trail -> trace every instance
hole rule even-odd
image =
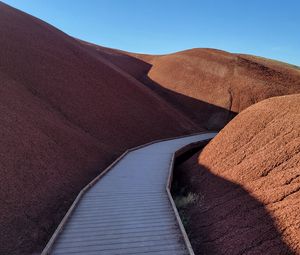
[[[168,188],[171,170],[173,155],[177,150],[191,143],[210,139],[214,137],[216,133],[204,133],[191,136],[153,143],[131,150],[117,162],[90,188],[73,205],[72,211],[58,229],[42,254],[149,254],[179,255],[193,253],[189,247],[189,242],[186,237],[176,210]]]

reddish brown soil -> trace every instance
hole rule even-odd
[[[39,251],[49,238],[77,193],[94,177],[126,149],[158,138],[175,136],[201,130],[159,98],[142,84],[106,60],[87,51],[78,41],[39,20],[0,3],[0,114],[1,118],[0,127],[1,144],[0,149],[0,169],[1,173],[0,184],[0,254],[27,254],[33,251]]]
[[[190,98],[197,99],[198,103],[184,101],[180,108],[183,109],[186,115],[194,119],[198,124],[211,129],[218,129],[223,127],[233,115],[223,110],[227,109],[234,113],[238,113],[249,106],[264,99],[274,96],[296,93],[300,93],[300,70],[286,64],[252,56],[235,54],[213,49],[194,49],[161,56],[133,55],[153,65],[148,74],[151,79],[161,86],[171,91]],[[181,101],[179,97],[176,101]],[[198,102],[206,102],[203,104]]]
[[[199,157],[195,156],[179,168],[179,175],[182,181],[181,185],[187,186],[191,191],[200,195],[200,201],[190,206],[185,210],[186,216],[189,220],[188,228],[197,254],[300,254],[300,94],[267,99],[243,111],[222,130],[204,149]]]
[[[112,62],[121,69],[140,81],[153,90],[180,112],[191,119],[200,126],[207,129],[221,129],[239,112],[253,104],[269,97],[296,93],[300,93],[300,70],[290,65],[276,61],[248,55],[234,54],[218,50],[210,49],[194,49],[167,55],[156,56],[136,54],[102,47],[84,42],[82,42],[84,46],[97,52],[98,55]]]
[[[69,36],[40,20],[0,3],[0,114],[1,118],[0,129],[1,140],[0,151],[0,200],[2,204],[0,208],[0,254],[24,254],[41,250],[51,235],[78,192],[94,177],[127,148],[158,138],[175,136],[202,130],[202,128],[221,128],[237,112],[260,99],[275,95],[295,92],[299,73],[290,67],[272,62],[272,67],[248,55],[242,57],[219,51],[199,49],[163,56],[138,55],[105,48],[80,41]],[[241,88],[237,88],[240,81]]]

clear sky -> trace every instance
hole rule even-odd
[[[4,2],[33,15],[53,25],[71,35],[81,39],[105,46],[135,52],[158,54],[168,53],[190,48],[203,47],[222,49],[230,52],[247,53],[285,61],[300,66],[300,0],[25,0],[4,0]]]

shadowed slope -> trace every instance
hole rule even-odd
[[[300,93],[300,72],[298,68],[281,62],[248,55],[234,54],[220,50],[208,49],[193,49],[166,55],[162,55],[158,56],[132,53],[107,48],[83,42],[84,46],[95,52],[100,56],[107,59],[132,76],[146,85],[167,101],[180,112],[182,112],[200,126],[209,129],[222,129],[234,115],[253,104],[269,97],[296,93]]]
[[[197,154],[187,162],[177,168],[177,172],[176,179],[179,180],[181,186],[186,188],[185,192],[181,193],[180,196],[187,197],[190,193],[198,199],[181,209],[181,213],[184,217],[187,229],[195,254],[210,254],[214,255],[225,254],[265,254],[274,255],[293,254],[288,245],[282,240],[281,235],[271,215],[261,202],[254,197],[242,186],[214,174],[207,168],[197,163]]]
[[[204,199],[198,204],[193,205],[187,210],[191,220],[190,231],[198,250],[205,249],[210,254],[300,254],[300,237],[299,233],[300,213],[300,94],[267,99],[247,109],[241,113],[222,130],[204,149],[200,155],[198,164],[195,158],[190,160],[180,169],[189,175],[188,182],[193,192],[197,192]]]
[[[182,116],[135,79],[122,71],[105,59],[94,56],[77,41],[42,21],[0,3],[0,119],[1,140],[0,151],[1,178],[0,183],[0,199],[2,203],[0,210],[0,254],[27,254],[41,249],[49,238],[79,190],[115,158],[127,148],[155,139],[189,133],[196,129],[192,122]]]
[[[99,57],[104,58],[111,62],[140,82],[153,91],[169,104],[173,109],[187,117],[195,123],[201,128],[217,130],[225,126],[232,118],[236,113],[223,107],[208,103],[197,98],[192,97],[181,91],[180,93],[173,89],[160,84],[151,79],[148,74],[153,68],[150,62],[155,58],[159,58],[156,56],[135,54],[113,49],[103,47],[82,41],[80,41],[91,53]],[[144,60],[150,61],[148,63],[144,61]],[[142,59],[138,59],[142,57]]]
[[[283,64],[273,65],[271,61],[258,61],[257,58],[239,55],[212,49],[194,49],[163,56],[159,56],[151,61],[152,67],[149,73],[150,78],[163,86],[180,93],[235,112],[239,112],[252,104],[269,97],[300,92],[300,73],[294,68],[290,68]]]

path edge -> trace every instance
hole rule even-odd
[[[128,149],[122,154],[106,168],[97,176],[80,191],[72,204],[60,223],[46,245],[41,254],[42,255],[50,255],[54,244],[57,238],[62,231],[65,225],[78,204],[83,195],[97,182],[112,168],[122,159],[129,153],[152,144],[166,141],[176,139],[193,136],[210,133],[218,133],[215,131],[204,131],[202,132],[194,133],[175,137],[165,138],[156,140]],[[186,232],[181,220],[174,201],[170,192],[174,163],[175,158],[177,153],[182,149],[190,145],[190,144],[181,148],[173,153],[170,165],[168,179],[166,189],[170,203],[171,203],[177,222],[178,223],[185,242],[187,248],[190,254],[191,255],[195,255]],[[211,137],[210,139],[203,140],[200,142],[208,141],[212,139]]]
[[[170,164],[167,183],[166,187],[166,191],[174,213],[176,218],[177,223],[179,226],[181,233],[183,237],[186,248],[187,248],[190,255],[195,255],[191,244],[188,236],[185,229],[175,203],[173,197],[171,193],[171,189],[173,176],[174,167],[175,163],[175,159],[182,154],[194,148],[196,148],[202,146],[206,146],[207,143],[214,138],[210,138],[208,139],[207,139],[196,142],[191,143],[179,149],[172,154],[171,162]]]

